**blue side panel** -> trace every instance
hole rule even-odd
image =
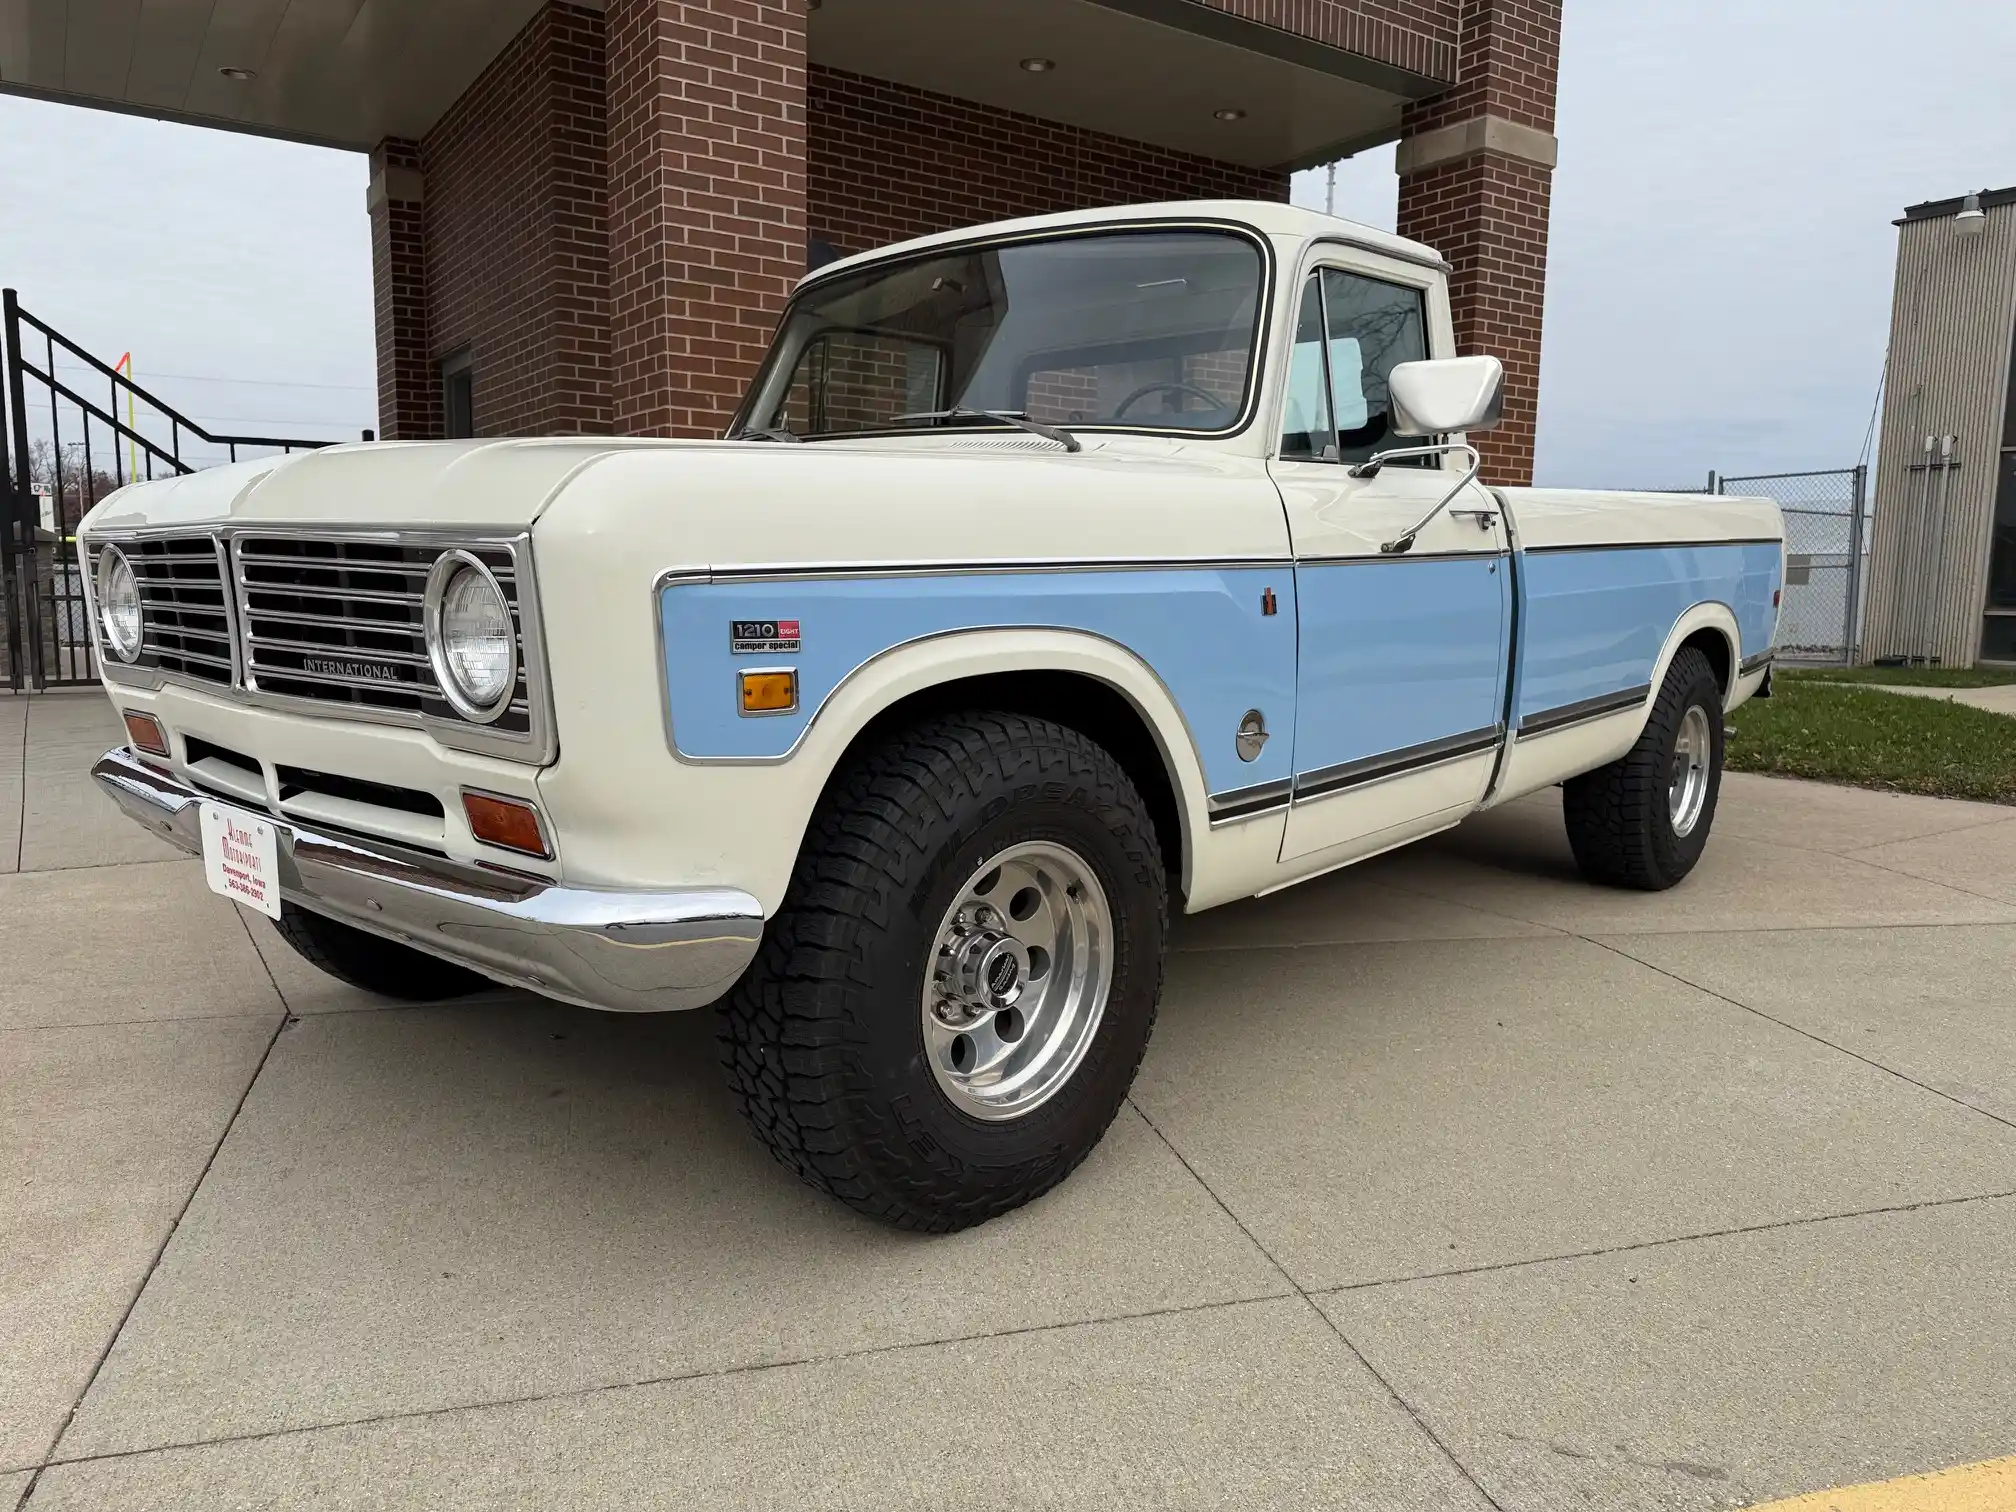
[[[1652,679],[1658,657],[1675,622],[1689,607],[1710,601],[1727,605],[1736,617],[1742,641],[1739,659],[1769,646],[1776,617],[1772,594],[1779,588],[1780,550],[1774,543],[1719,546],[1633,547],[1531,553],[1521,560],[1520,663],[1516,710],[1520,718],[1644,685]]]
[[[1298,598],[1302,622],[1300,684],[1295,766],[1300,774],[1498,725],[1502,717],[1509,591],[1504,557],[1426,558],[1309,564],[1298,567]]]
[[[695,758],[772,758],[788,753],[823,700],[858,666],[894,646],[949,631],[988,627],[1055,627],[1092,632],[1134,651],[1170,688],[1200,753],[1210,791],[1220,792],[1283,779],[1290,773],[1294,702],[1296,616],[1292,567],[1275,568],[1128,570],[850,579],[817,577],[776,581],[669,585],[660,593],[667,683],[675,744],[680,754]],[[796,666],[800,679],[800,711],[791,715],[747,719],[738,712],[735,674],[744,668]],[[732,655],[728,646],[732,620],[798,620],[803,648],[793,655]],[[1278,735],[1252,764],[1239,761],[1233,739],[1243,713],[1257,706]],[[1262,615],[1263,591],[1273,589],[1278,613]]]

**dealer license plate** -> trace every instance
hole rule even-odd
[[[241,811],[205,802],[200,811],[204,863],[207,883],[214,892],[260,911],[277,920],[281,915],[278,868],[278,841],[275,825]]]

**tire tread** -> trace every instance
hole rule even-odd
[[[836,777],[807,830],[783,907],[767,928],[756,962],[721,1006],[719,1044],[729,1088],[752,1129],[778,1160],[807,1183],[869,1216],[911,1230],[942,1232],[968,1227],[1026,1202],[1064,1179],[1098,1141],[1096,1136],[1018,1180],[954,1165],[926,1134],[877,1107],[875,1083],[863,1059],[864,1015],[882,1006],[864,956],[871,936],[911,926],[905,897],[919,885],[949,824],[1004,783],[1017,790],[1059,782],[1081,788],[1103,821],[1132,835],[1129,858],[1150,869],[1162,926],[1167,920],[1160,855],[1147,809],[1120,764],[1100,746],[1069,726],[1013,712],[972,711],[938,717],[879,741]],[[1152,969],[1151,1002],[1160,995],[1159,951]]]
[[[1709,717],[1720,721],[1719,683],[1704,652],[1690,645],[1673,657],[1640,737],[1626,756],[1563,783],[1563,812],[1572,852],[1580,870],[1589,880],[1616,887],[1649,891],[1671,888],[1692,869],[1692,855],[1681,862],[1661,854],[1660,827],[1669,823],[1667,812],[1671,750],[1686,708],[1695,700],[1704,682],[1719,695]],[[1704,843],[1712,819],[1713,789],[1696,832]]]

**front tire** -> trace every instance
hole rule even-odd
[[[1690,646],[1673,658],[1640,738],[1624,757],[1563,784],[1564,818],[1573,855],[1586,878],[1606,885],[1652,891],[1672,888],[1691,872],[1704,850],[1714,819],[1724,758],[1723,692],[1707,656]]]
[[[884,739],[838,774],[808,832],[782,911],[768,924],[758,961],[722,1006],[722,1056],[730,1086],[757,1137],[803,1180],[867,1215],[906,1229],[949,1233],[1026,1204],[1063,1180],[1096,1145],[1126,1097],[1152,1029],[1160,993],[1166,920],[1165,877],[1149,809],[1115,758],[1076,730],[1019,714],[980,711],[940,717]]]
[[[381,996],[406,1001],[435,1001],[468,995],[491,986],[489,979],[436,957],[283,901],[281,918],[274,923],[278,934],[304,959],[335,978]]]

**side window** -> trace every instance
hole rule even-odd
[[[1323,269],[1321,274],[1328,331],[1328,356],[1339,459],[1350,463],[1364,460],[1381,447],[1395,444],[1390,427],[1388,376],[1394,365],[1427,357],[1423,292],[1336,269]]]
[[[1285,401],[1281,453],[1284,458],[1308,460],[1336,460],[1336,441],[1324,370],[1322,305],[1318,275],[1312,275],[1305,286],[1292,350]]]

